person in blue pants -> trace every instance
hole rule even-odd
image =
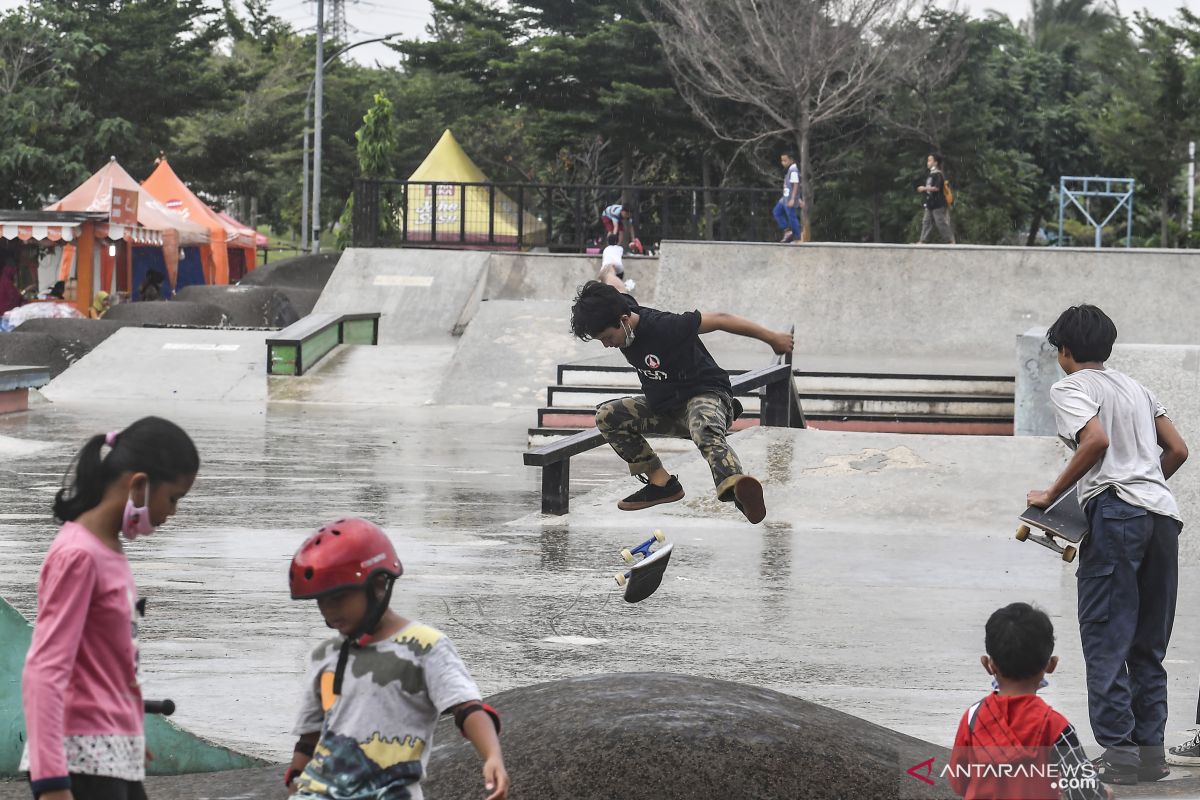
[[[784,183],[782,196],[773,209],[773,215],[783,233],[781,243],[800,242],[802,234],[798,215],[805,205],[802,198],[800,173],[792,153],[788,152],[780,155],[780,161],[785,171]]]

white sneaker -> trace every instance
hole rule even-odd
[[[631,279],[627,279],[623,282],[628,292],[632,292],[636,287],[636,283]]]
[[[1196,735],[1185,743],[1169,748],[1166,755],[1166,760],[1168,764],[1180,766],[1191,766],[1200,765],[1200,730],[1197,730]]]

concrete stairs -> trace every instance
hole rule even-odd
[[[807,421],[815,429],[872,432],[984,435],[1013,435],[1015,379],[1010,375],[873,373],[857,371],[810,371],[796,369],[795,382]],[[558,382],[547,388],[546,405],[538,409],[537,427],[529,429],[530,446],[538,446],[594,425],[595,406],[608,400],[639,393],[637,374],[628,366],[568,364],[558,366]],[[752,395],[739,397],[745,411],[734,426],[735,431],[759,424],[759,397]]]

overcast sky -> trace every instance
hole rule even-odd
[[[421,37],[429,20],[430,6],[428,0],[345,0],[346,16],[350,31],[349,40],[353,42],[399,32],[403,38]],[[316,22],[316,0],[270,0],[273,13],[288,21],[299,30],[314,30]],[[1136,10],[1146,10],[1159,17],[1170,17],[1182,5],[1194,11],[1200,8],[1200,0],[1103,0],[1107,5],[1115,3],[1122,14],[1131,15]],[[958,6],[976,16],[983,16],[990,10],[998,11],[1017,21],[1027,15],[1030,0],[958,0]],[[366,64],[379,63],[390,66],[398,64],[398,56],[386,46],[375,44],[356,49],[351,56]],[[24,4],[24,0],[0,0],[0,9],[14,8]],[[950,0],[942,0],[939,4],[946,5]],[[332,4],[327,0],[326,9]]]

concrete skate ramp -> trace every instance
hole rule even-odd
[[[269,376],[269,400],[274,403],[288,402],[376,406],[395,408],[430,405],[455,355],[455,346],[451,340],[444,343],[374,346],[354,345],[338,347],[302,376]]]
[[[300,256],[286,259],[256,268],[239,281],[238,286],[267,286],[277,289],[288,297],[298,316],[302,317],[311,313],[322,291],[341,256],[340,252]]]
[[[506,691],[487,699],[502,713],[505,765],[521,797],[564,798],[622,798],[626,800],[692,800],[696,798],[753,798],[763,800],[908,797],[955,798],[945,781],[930,787],[904,774],[908,767],[934,757],[939,764],[947,763],[947,750],[799,698],[756,687],[694,676],[657,673],[617,673],[565,679]],[[427,797],[478,797],[481,783],[478,755],[446,718],[439,723],[425,787]]]
[[[1152,250],[813,244],[698,243],[666,242],[660,258],[657,302],[661,308],[676,310],[696,308],[727,311],[758,320],[795,320],[797,351],[830,354],[916,354],[1013,360],[1015,337],[1035,324],[1050,325],[1066,307],[1083,302],[1100,305],[1115,320],[1122,341],[1161,344],[1200,343],[1200,317],[1193,312],[1200,300],[1200,277],[1195,255],[1179,250]]]
[[[445,341],[461,332],[482,299],[489,254],[485,252],[412,249],[390,250],[352,249],[345,251],[314,308],[316,313],[381,313],[379,344],[401,344],[419,342]]]
[[[190,302],[216,306],[225,314],[230,327],[252,327],[282,329],[298,320],[299,316],[287,295],[274,287],[258,286],[207,286],[196,285],[183,288],[171,302]]]
[[[128,327],[117,332],[41,390],[55,404],[117,400],[263,402],[266,398],[266,332],[151,328]]]
[[[24,716],[20,688],[20,679],[26,653],[31,643],[32,628],[26,619],[4,600],[0,599],[0,775],[16,775],[25,736]],[[264,762],[210,743],[179,728],[164,718],[151,716],[146,719],[146,745],[155,755],[155,759],[146,765],[149,774],[166,775],[247,768]]]
[[[296,288],[320,291],[326,284],[342,254],[338,252],[305,255],[281,260],[260,266],[246,274],[237,284],[245,286],[271,286],[277,288]]]
[[[580,342],[571,335],[569,327],[570,303],[564,300],[491,300],[482,303],[462,337],[445,381],[437,392],[436,403],[451,405],[480,405],[534,407],[544,406],[546,386],[556,382],[557,364],[572,362],[598,353],[600,345]]]
[[[39,319],[29,320],[14,331],[0,335],[0,365],[35,365],[48,367],[52,378],[59,375],[101,342],[129,323],[112,320],[70,319]]]
[[[178,300],[155,301],[123,303],[113,306],[105,316],[106,320],[129,322],[139,324],[208,327],[225,326],[229,324],[228,315],[217,306],[207,302],[201,303]]]
[[[573,300],[579,286],[596,277],[601,263],[600,255],[495,252],[489,258],[489,271],[484,297],[489,300]],[[651,305],[655,297],[658,269],[658,258],[627,255],[623,260],[627,278],[635,281],[634,293],[641,302]]]

